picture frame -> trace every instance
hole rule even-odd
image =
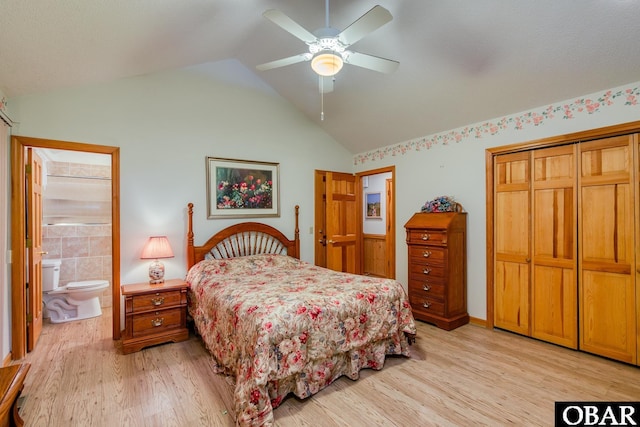
[[[381,192],[373,192],[365,194],[366,210],[366,219],[382,219],[381,212]]]
[[[226,218],[280,217],[279,182],[279,163],[210,157],[206,156],[207,198],[207,219]]]

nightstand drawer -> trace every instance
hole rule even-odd
[[[132,297],[132,307],[134,313],[156,309],[162,309],[169,307],[179,306],[181,302],[181,293],[179,289],[174,291],[166,291],[162,292],[160,291],[152,294],[138,295]]]
[[[134,337],[162,331],[163,330],[174,328],[180,328],[182,325],[182,316],[183,310],[180,306],[172,309],[160,310],[143,314],[134,315],[132,320],[133,326],[132,332]]]

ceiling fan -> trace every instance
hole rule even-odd
[[[347,48],[393,19],[389,11],[381,6],[376,5],[341,32],[329,26],[329,0],[326,0],[325,7],[326,11],[325,26],[311,33],[280,11],[271,9],[264,12],[263,16],[304,42],[308,45],[308,52],[258,65],[257,69],[263,71],[281,67],[305,61],[311,61],[311,67],[319,76],[321,94],[333,91],[333,78],[341,69],[344,63],[353,65],[383,73],[392,73],[398,66],[400,62],[379,57],[347,50]]]

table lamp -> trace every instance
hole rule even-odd
[[[164,264],[158,260],[161,258],[169,258],[174,257],[172,249],[166,236],[153,236],[149,238],[144,247],[141,255],[141,259],[154,259],[149,268],[150,284],[158,284],[164,282]]]

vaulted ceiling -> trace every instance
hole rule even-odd
[[[394,19],[354,44],[351,50],[400,61],[400,67],[391,74],[383,74],[347,64],[336,77],[334,91],[324,95],[325,120],[320,121],[321,101],[317,77],[306,62],[267,71],[256,71],[256,65],[307,51],[304,43],[262,16],[266,9],[278,9],[311,32],[325,26],[325,0],[58,0],[3,0],[0,4],[0,87],[8,97],[41,93],[66,87],[102,82],[213,61],[236,59],[351,151],[357,153],[610,88],[640,80],[640,0],[331,0],[329,25],[341,31],[378,3],[390,11]]]

